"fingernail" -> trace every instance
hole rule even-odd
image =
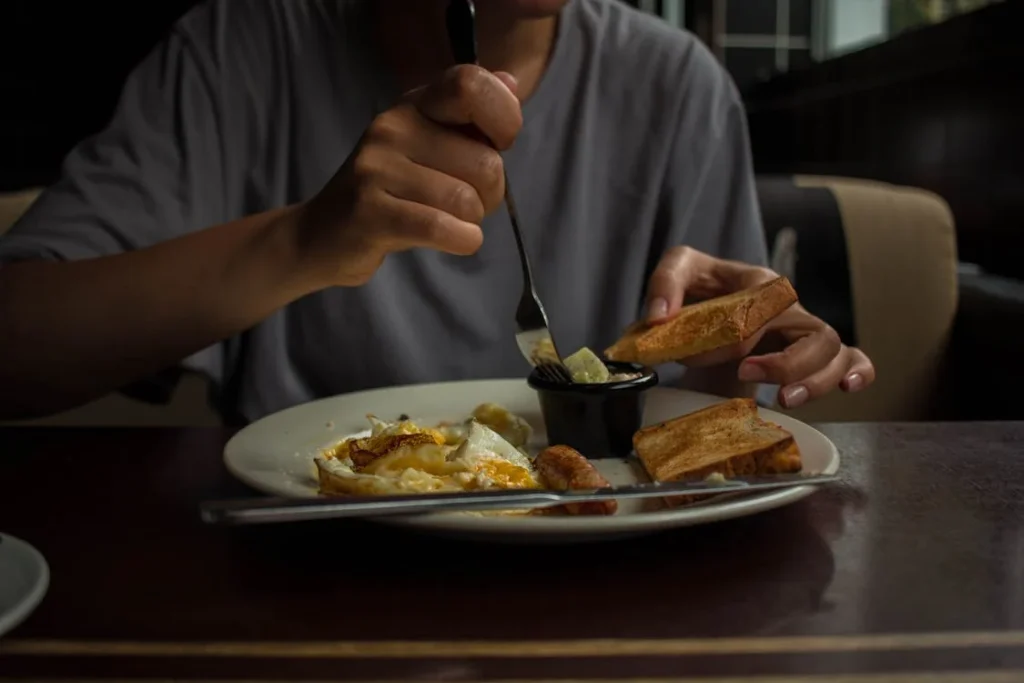
[[[668,308],[668,302],[663,298],[659,297],[652,300],[648,306],[647,317],[650,319],[659,319],[666,316]]]
[[[795,408],[805,403],[809,396],[808,391],[805,386],[800,385],[784,388],[782,397],[785,408]]]
[[[738,375],[739,380],[745,382],[764,382],[767,377],[765,370],[755,363],[744,363],[739,366]]]
[[[845,390],[849,392],[855,392],[862,388],[863,384],[863,378],[861,374],[857,373],[852,373],[845,378]]]

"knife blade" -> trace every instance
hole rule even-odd
[[[508,489],[399,495],[302,498],[255,498],[208,501],[199,506],[201,517],[206,523],[231,525],[276,523],[358,517],[368,517],[462,511],[478,511],[516,509],[538,509],[571,503],[697,495],[705,494],[742,493],[828,484],[837,481],[837,475],[808,475],[797,474],[731,478],[723,481],[657,482],[615,487],[561,491],[541,489]]]

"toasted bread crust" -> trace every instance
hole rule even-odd
[[[793,436],[782,428],[758,417],[756,403],[751,399],[732,399],[660,424],[649,426],[637,432],[633,440],[637,454],[652,478],[657,481],[673,481],[702,479],[713,473],[719,473],[727,478],[736,476],[799,472],[802,467],[800,453]]]
[[[748,339],[771,320],[783,312],[798,300],[795,290],[786,278],[781,276],[759,286],[724,296],[683,307],[676,316],[665,322],[653,325],[642,323],[633,324],[614,345],[605,350],[605,356],[610,360],[654,365],[683,359]]]

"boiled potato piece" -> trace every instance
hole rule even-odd
[[[595,353],[587,347],[583,347],[573,354],[564,359],[564,363],[570,372],[575,383],[607,383],[610,378],[610,373],[607,367]]]

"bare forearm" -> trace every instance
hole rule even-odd
[[[8,265],[0,273],[0,418],[19,418],[51,413],[83,403],[171,365],[194,352],[253,325],[287,303],[315,289],[301,279],[290,224],[295,210],[281,209],[218,226],[139,251],[83,261],[63,263],[31,262]]]

